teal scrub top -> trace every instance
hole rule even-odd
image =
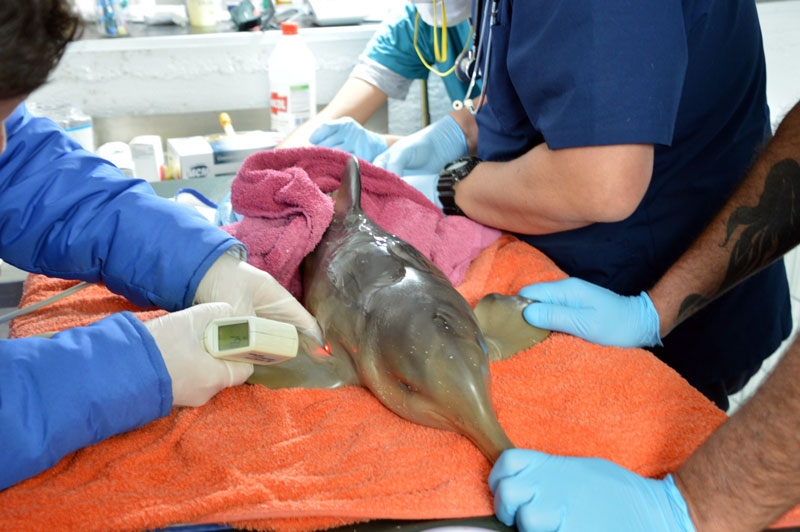
[[[409,79],[427,79],[431,73],[421,61],[414,47],[414,30],[417,11],[415,5],[407,4],[397,17],[386,22],[370,41],[365,52],[366,56],[396,73]],[[447,60],[438,64],[435,59],[433,40],[434,28],[420,18],[417,33],[417,41],[421,54],[430,65],[443,73],[450,69],[470,38],[471,32],[469,21],[465,21],[447,29]],[[442,78],[450,100],[460,100],[465,98],[468,84],[460,81],[454,72]],[[472,96],[477,96],[480,89],[480,82],[476,82]],[[442,29],[437,29],[440,38]]]

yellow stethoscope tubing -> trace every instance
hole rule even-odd
[[[436,0],[433,0],[433,40],[435,60],[440,63],[446,61],[448,51],[446,26],[447,28],[444,0],[440,0],[442,15],[441,37],[442,41],[442,45],[440,50],[437,40],[437,36],[436,27],[437,21],[436,17],[437,13],[436,4]],[[416,15],[420,15],[418,11]]]
[[[420,51],[417,39],[418,31],[418,24],[420,17],[419,12],[417,12],[415,22],[413,43],[416,53],[423,64],[428,70],[441,77],[445,77],[451,74],[456,69],[456,63],[449,69],[445,72],[441,72],[437,69],[431,66],[425,59]],[[442,40],[443,50],[440,50],[438,45],[437,30],[435,24],[433,28],[434,42],[434,55],[437,62],[444,62],[447,58],[447,40],[446,25],[442,26]],[[465,45],[461,53],[465,52],[469,46],[472,37],[473,29],[470,25],[470,32],[468,37],[465,42]],[[445,24],[444,5],[442,2],[443,24]],[[434,6],[434,23],[436,23],[435,12]]]

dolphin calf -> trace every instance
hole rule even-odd
[[[296,387],[329,388],[346,385],[361,385],[369,389],[382,403],[401,417],[424,425],[455,431],[469,438],[493,463],[502,451],[513,446],[497,420],[489,396],[489,360],[508,357],[541,341],[548,333],[525,323],[521,311],[530,301],[522,297],[491,294],[479,302],[475,312],[436,266],[408,243],[383,230],[364,213],[360,206],[361,180],[358,160],[354,157],[347,161],[340,188],[336,193],[333,220],[315,250],[303,261],[304,305],[319,321],[327,346],[320,346],[308,337],[302,337],[297,358],[274,366],[257,366],[249,382],[276,388]],[[485,327],[498,332],[494,336],[480,326],[476,314],[483,316]]]

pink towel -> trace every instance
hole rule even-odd
[[[234,210],[245,216],[243,220],[224,228],[249,248],[251,264],[270,273],[297,298],[303,293],[298,270],[302,260],[319,242],[333,215],[333,202],[327,194],[338,188],[345,163],[350,156],[342,151],[321,147],[261,151],[247,158],[233,182],[231,198]],[[461,216],[445,216],[418,191],[390,172],[360,159],[362,178],[362,206],[366,214],[384,229],[409,242],[440,268],[453,284],[460,284],[472,260],[485,248],[499,238],[500,232]]]

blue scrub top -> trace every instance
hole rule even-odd
[[[518,157],[543,141],[552,149],[583,146],[635,143],[655,144],[654,170],[650,187],[636,212],[623,222],[594,225],[557,234],[521,237],[551,257],[566,272],[629,295],[650,288],[691,243],[743,177],[758,148],[769,137],[769,115],[765,91],[766,72],[760,29],[754,0],[595,0],[532,2],[499,1],[498,18],[492,29],[490,67],[484,75],[489,103],[477,113],[480,158],[501,162]],[[656,353],[702,391],[712,384],[753,371],[791,331],[791,315],[784,265],[780,261],[726,294],[670,333]],[[482,39],[488,39],[488,25]]]
[[[414,30],[417,11],[415,6],[407,4],[397,18],[388,22],[375,34],[367,45],[366,56],[407,79],[428,79],[430,72],[421,61],[414,47]],[[436,63],[433,44],[433,34],[434,28],[426,23],[420,17],[417,35],[417,41],[421,54],[430,65],[443,73],[450,69],[470,38],[471,33],[469,21],[465,21],[447,29],[447,61]],[[455,72],[442,78],[450,100],[464,100],[469,83],[463,83],[456,77]],[[477,82],[472,95],[479,93],[481,84]],[[441,45],[441,28],[437,29],[440,47]]]

